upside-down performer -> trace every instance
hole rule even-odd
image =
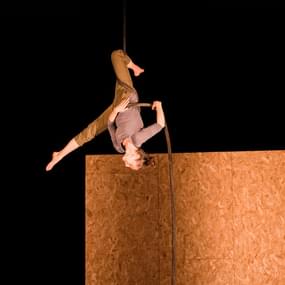
[[[108,129],[113,145],[117,152],[124,153],[123,158],[125,166],[135,170],[141,169],[144,165],[150,165],[152,158],[142,150],[141,145],[162,130],[165,126],[165,119],[161,101],[154,101],[151,108],[156,111],[156,122],[144,128],[144,126],[139,107],[134,104],[139,102],[138,94],[133,84],[129,69],[133,70],[134,76],[138,76],[145,71],[133,62],[126,52],[120,49],[112,52],[111,59],[116,78],[115,93],[114,99],[112,103],[101,115],[75,136],[59,151],[53,152],[51,161],[46,165],[46,171],[50,171],[55,165],[67,155],[95,137],[97,135]]]

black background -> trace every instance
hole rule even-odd
[[[75,5],[63,13],[62,6],[51,9],[36,9],[33,5],[28,14],[26,8],[10,10],[8,15],[20,17],[2,17],[2,135],[3,177],[5,181],[2,192],[3,216],[3,235],[9,242],[9,247],[4,245],[7,255],[6,265],[14,274],[8,275],[12,283],[14,277],[32,284],[84,284],[84,252],[85,154],[116,154],[107,131],[65,158],[50,172],[45,172],[45,167],[51,157],[52,151],[60,149],[75,135],[102,112],[113,100],[115,79],[110,60],[111,51],[123,47],[123,11],[126,6],[126,45],[128,54],[140,65],[145,68],[145,73],[133,81],[143,102],[162,101],[171,138],[173,152],[262,150],[285,149],[282,98],[285,92],[281,82],[284,59],[281,52],[283,48],[280,27],[279,8],[260,3],[214,1],[197,4],[176,1],[168,4],[150,1],[130,1],[124,6],[123,1],[103,1],[103,3],[87,3]],[[145,144],[145,151],[166,153],[167,149],[163,131]],[[146,124],[154,119],[152,111],[143,110]]]

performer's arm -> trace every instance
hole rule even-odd
[[[109,121],[113,123],[115,121],[116,117],[119,112],[123,112],[127,110],[127,105],[128,107],[129,101],[130,99],[128,98],[124,100],[123,100],[115,107],[114,108],[109,117]]]
[[[165,126],[165,119],[164,112],[162,107],[162,103],[159,101],[154,101],[152,106],[152,110],[156,110],[157,120],[157,124],[159,124],[163,129]]]
[[[165,120],[164,113],[162,107],[162,105],[160,101],[154,101],[152,107],[152,109],[157,111],[156,112],[157,122],[147,127],[142,129],[131,137],[132,140],[134,144],[138,147],[139,147],[146,141],[155,135],[162,130],[165,126]]]

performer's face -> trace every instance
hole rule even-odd
[[[136,149],[130,149],[126,148],[126,152],[122,159],[123,159],[124,162],[126,167],[128,167],[134,170],[139,170],[142,166],[143,162],[142,164],[141,156]]]

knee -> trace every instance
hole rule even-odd
[[[111,54],[111,59],[113,59],[117,57],[120,57],[124,55],[124,53],[122,49],[116,49],[118,50],[114,50]]]

